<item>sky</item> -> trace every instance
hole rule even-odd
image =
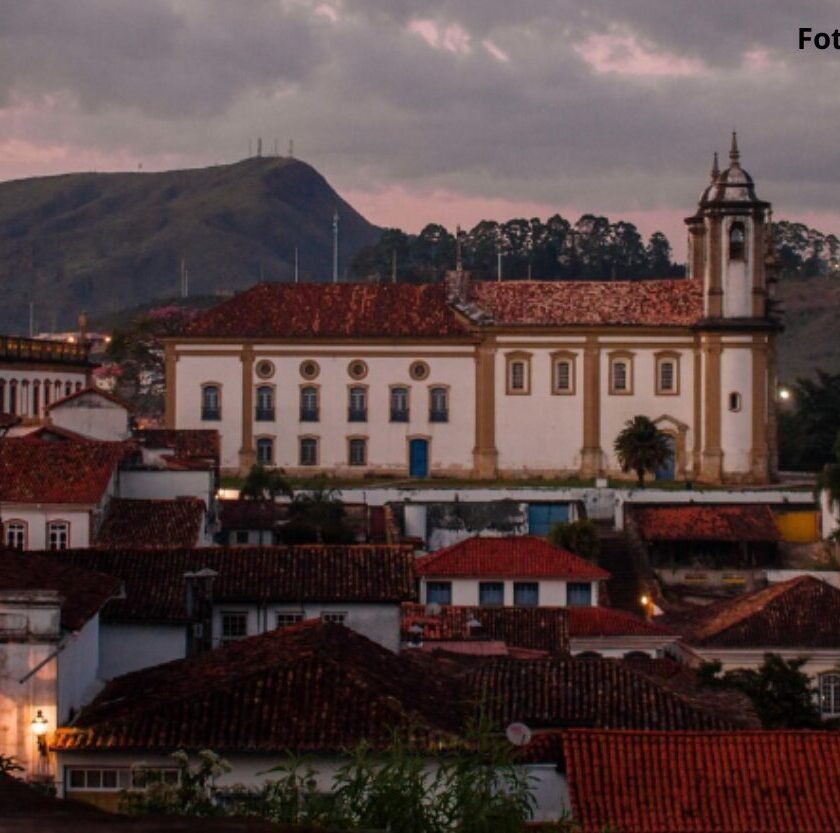
[[[800,25],[831,32],[838,21],[836,1],[668,0],[160,0],[0,0],[0,180],[84,170],[159,170],[231,162],[247,156],[262,136],[263,152],[286,154],[292,139],[295,156],[315,166],[345,198],[373,222],[417,233],[428,221],[469,227],[481,219],[596,213],[635,222],[644,234],[665,230],[680,258],[685,254],[683,223],[707,183],[712,151],[727,152],[730,131],[738,129],[742,164],[754,177],[759,197],[773,202],[777,217],[807,222],[826,232],[840,233],[840,209],[836,197],[840,175],[840,52],[797,49]]]

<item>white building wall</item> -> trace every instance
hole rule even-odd
[[[71,710],[77,711],[94,697],[100,687],[98,675],[99,665],[99,615],[97,614],[84,625],[82,629],[65,637],[65,647],[58,656],[58,720],[63,723],[69,719]]]
[[[5,386],[0,386],[0,412],[11,412],[10,383],[17,380],[17,407],[15,412],[21,416],[43,417],[45,414],[44,385],[49,382],[51,391],[49,399],[50,404],[65,397],[68,383],[72,393],[86,385],[86,372],[77,370],[50,370],[34,369],[30,366],[25,369],[12,363],[4,365],[0,363],[0,380],[5,381]],[[40,389],[38,413],[35,413],[33,394],[35,381],[40,382]],[[28,382],[28,398],[22,396],[23,382]],[[60,395],[56,391],[55,382],[60,382]]]
[[[128,410],[93,393],[73,399],[50,410],[50,419],[53,425],[93,439],[108,441],[120,441],[128,438],[130,434],[128,425],[129,419]]]
[[[47,525],[52,521],[67,521],[70,525],[68,548],[86,548],[90,546],[90,538],[91,510],[74,508],[70,509],[66,506],[17,505],[5,503],[0,505],[0,518],[4,524],[17,520],[27,523],[27,544],[26,549],[35,551],[47,549]]]
[[[138,624],[104,622],[101,626],[99,642],[99,675],[105,681],[127,673],[186,657],[186,625]]]
[[[474,578],[461,578],[432,577],[421,579],[421,598],[427,603],[427,585],[429,581],[447,581],[451,583],[452,591],[451,605],[456,606],[479,606],[479,583],[501,581],[504,585],[504,607],[513,606],[514,583],[523,582],[531,583],[536,581],[539,585],[539,607],[567,606],[567,582],[562,580],[536,579],[527,577],[514,579],[502,579],[490,577]],[[588,582],[591,586],[593,606],[598,604],[598,582]]]
[[[752,443],[752,353],[750,347],[733,347],[731,341],[724,340],[720,359],[721,371],[721,442],[724,471],[733,473],[749,472],[751,467],[750,454]],[[730,410],[730,397],[731,393],[740,393],[741,405],[739,412]]]
[[[214,480],[212,471],[207,470],[173,471],[165,469],[131,469],[120,472],[119,497],[133,499],[174,499],[180,497],[195,497],[204,501],[206,505],[210,505],[213,495]]]

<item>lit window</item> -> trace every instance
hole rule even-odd
[[[70,526],[68,522],[60,521],[54,521],[47,524],[47,544],[49,550],[66,550],[69,546],[69,542]]]
[[[281,628],[296,624],[303,620],[303,612],[287,612],[278,612],[276,616],[276,627]]]
[[[274,461],[274,441],[270,438],[259,438],[256,442],[256,460],[258,464],[265,466],[273,465]]]
[[[300,440],[299,455],[299,461],[301,466],[315,466],[318,462],[318,440],[315,438],[303,438]]]
[[[27,524],[22,521],[10,521],[6,523],[6,528],[5,543],[8,548],[22,550],[26,549],[26,540]]]
[[[366,440],[362,438],[353,438],[349,440],[349,464],[357,466],[366,465]]]
[[[823,715],[840,715],[840,673],[826,673],[818,675],[820,710]]]
[[[452,586],[451,582],[435,581],[429,581],[426,585],[426,600],[427,604],[451,605],[452,601]]]
[[[479,606],[502,606],[504,603],[504,582],[479,582]]]
[[[348,421],[353,422],[363,422],[367,421],[367,390],[363,387],[351,387],[349,391],[348,416]]]
[[[312,385],[301,388],[300,395],[300,422],[316,422],[319,420],[318,405],[318,389]]]
[[[514,605],[520,607],[536,607],[539,603],[539,584],[536,582],[515,582],[513,586]]]
[[[572,582],[567,584],[567,606],[592,606],[592,588],[590,583],[586,582]]]
[[[737,412],[741,411],[742,407],[742,398],[740,393],[736,392],[731,392],[729,395],[729,410],[732,412]]]
[[[221,640],[223,643],[243,639],[248,635],[248,616],[247,612],[241,611],[233,612],[222,612],[221,617]]]
[[[132,770],[128,767],[94,768],[68,767],[66,771],[67,779],[67,787],[69,791],[109,791],[126,790],[133,787]],[[177,770],[173,770],[177,780]]]
[[[429,418],[430,422],[448,422],[448,389],[441,387],[435,387],[430,389],[430,414]]]
[[[335,624],[344,624],[347,617],[347,612],[333,612],[323,611],[320,616],[321,622]]]
[[[214,421],[220,420],[221,416],[220,407],[220,386],[213,384],[207,384],[202,387],[201,414],[201,420]]]
[[[272,387],[263,385],[257,388],[257,397],[255,419],[258,421],[273,421],[275,417],[274,404],[274,391]]]
[[[406,422],[409,420],[408,397],[408,388],[400,386],[398,387],[392,387],[390,391],[390,422]]]

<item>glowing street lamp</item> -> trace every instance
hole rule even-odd
[[[48,729],[48,720],[43,714],[42,710],[38,709],[35,716],[31,722],[31,729],[37,741],[39,754],[43,757],[47,756],[46,734]]]

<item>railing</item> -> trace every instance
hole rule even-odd
[[[429,421],[432,422],[441,423],[448,422],[448,410],[444,409],[431,409],[429,416]]]
[[[348,409],[348,422],[367,422],[367,408],[354,408],[352,407]]]
[[[409,411],[406,409],[394,409],[392,408],[390,412],[390,422],[399,422],[404,423],[409,421]]]
[[[300,422],[319,422],[319,412],[318,408],[304,408],[306,407],[300,409]]]
[[[88,364],[88,346],[83,343],[75,343],[53,340],[34,339],[12,336],[0,336],[0,359],[41,362],[55,362],[73,364]]]
[[[275,408],[265,408],[257,407],[255,411],[255,421],[274,421],[275,417]]]

